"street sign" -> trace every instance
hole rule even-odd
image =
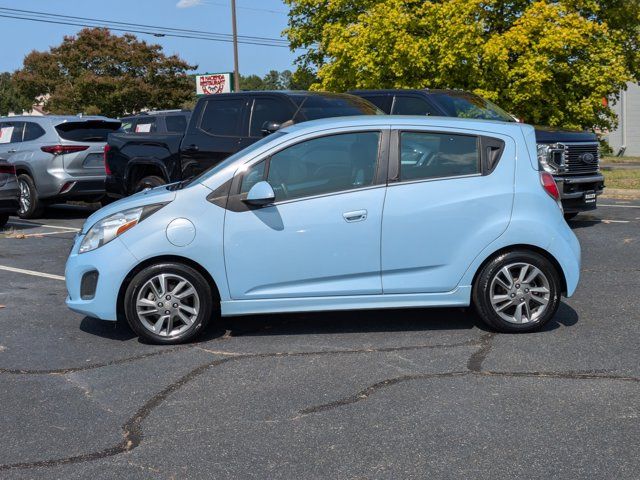
[[[196,91],[197,95],[204,95],[224,93],[228,93],[233,91],[233,73],[214,73],[210,74],[195,75],[196,83]]]

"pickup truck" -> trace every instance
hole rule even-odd
[[[281,125],[328,117],[355,115],[384,114],[370,103],[354,95],[289,91],[283,92],[243,92],[203,96],[198,101],[184,133],[117,133],[109,134],[104,154],[106,176],[105,187],[108,197],[120,198],[142,190],[187,179],[217,164],[229,156],[278,129]]]
[[[541,167],[554,176],[560,192],[565,218],[570,219],[582,211],[595,209],[598,195],[602,194],[604,187],[604,178],[599,169],[599,141],[593,132],[565,130],[541,126],[535,126],[538,159]],[[496,105],[481,97],[469,92],[458,90],[427,89],[423,90],[394,89],[390,90],[358,90],[349,92],[371,102],[386,113],[405,115],[428,115],[473,118],[513,122],[518,120]]]

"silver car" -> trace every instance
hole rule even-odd
[[[98,201],[104,196],[104,181],[105,175],[103,153],[108,133],[116,131],[120,128],[120,121],[98,116],[16,116],[0,118],[0,157],[4,157],[15,166],[20,190],[20,207],[17,215],[23,218],[32,218],[38,215],[46,204],[69,199]]]
[[[0,158],[0,228],[5,227],[10,215],[15,215],[18,210],[19,191],[15,171],[15,167],[4,160],[5,159]]]

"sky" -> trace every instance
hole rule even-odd
[[[232,33],[230,0],[0,0],[0,7],[28,10],[51,13],[175,28],[183,28],[228,34]],[[81,27],[51,24],[0,17],[0,71],[13,71],[21,67],[24,56],[33,50],[44,51],[61,43],[64,36],[75,34]],[[198,65],[197,73],[233,71],[233,55],[231,43],[204,40],[163,37],[159,38],[149,35],[135,34],[141,39],[162,45],[166,54],[177,54],[189,63]],[[287,25],[287,6],[280,0],[236,0],[238,34],[274,38],[284,38],[280,35]],[[277,70],[292,69],[296,55],[287,48],[239,44],[239,70],[242,75],[254,74],[263,75],[273,69]]]

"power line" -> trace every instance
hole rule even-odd
[[[0,7],[0,17],[44,23],[88,27],[108,28],[114,31],[137,33],[151,35],[158,37],[163,36],[225,42],[233,42],[232,35],[198,30],[184,29],[98,19],[55,14],[50,13]],[[252,36],[238,36],[238,42],[245,44],[289,48],[287,40],[273,38]]]

